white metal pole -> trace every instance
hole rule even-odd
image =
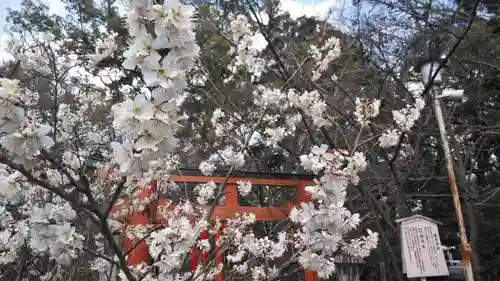
[[[466,281],[474,281],[471,263],[472,250],[470,245],[467,240],[465,226],[456,181],[452,158],[448,141],[446,131],[440,99],[436,98],[436,94],[433,87],[432,90],[432,95],[434,103],[436,117],[438,123],[443,150],[446,161],[446,164],[451,190],[459,231],[461,243],[461,254],[465,273]]]

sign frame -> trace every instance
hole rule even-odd
[[[401,255],[403,266],[403,272],[410,278],[422,278],[440,276],[449,276],[449,272],[441,242],[438,227],[441,223],[421,215],[415,215],[395,221],[399,223],[400,235]]]

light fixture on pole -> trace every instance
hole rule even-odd
[[[427,86],[433,77],[432,84],[437,86],[442,84],[443,82],[442,67],[440,67],[440,61],[436,60],[425,60],[421,62],[419,66],[422,77],[422,81],[425,86]]]
[[[440,86],[443,82],[441,62],[439,59],[434,59],[437,57],[435,53],[430,59],[423,60],[415,67],[417,71],[420,71],[422,75],[422,81],[426,87],[430,87],[430,93],[433,100],[436,117],[438,124],[443,151],[445,156],[446,164],[451,190],[459,231],[459,235],[461,243],[461,253],[463,265],[465,272],[466,281],[474,281],[471,262],[472,252],[471,245],[468,243],[459,195],[455,175],[453,164],[453,159],[450,151],[441,104],[441,98],[463,99],[463,90],[442,91]]]

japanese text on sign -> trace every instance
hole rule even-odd
[[[448,269],[442,249],[437,226],[435,223],[421,219],[413,219],[415,220],[406,221],[401,224],[401,237],[402,251],[404,263],[404,267],[408,278],[413,278],[449,275]]]

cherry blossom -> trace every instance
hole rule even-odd
[[[207,253],[216,243],[232,250],[226,258],[238,272],[251,274],[255,281],[279,276],[281,268],[249,265],[248,260],[279,260],[290,251],[303,269],[315,271],[323,278],[331,276],[335,269],[335,254],[340,253],[366,258],[378,243],[378,235],[370,230],[366,236],[345,238],[362,223],[359,215],[345,208],[348,187],[359,184],[362,173],[370,168],[365,154],[355,149],[338,152],[319,140],[306,146],[298,156],[300,168],[316,175],[315,183],[305,189],[314,200],[292,209],[289,216],[294,226],[273,236],[257,237],[251,227],[257,222],[254,214],[238,214],[226,221],[223,230],[219,220],[212,221],[208,210],[199,206],[220,202],[224,185],[211,182],[197,185],[193,190],[197,199],[185,198],[165,214],[165,224],[158,229],[149,224],[126,227],[117,217],[146,211],[162,192],[183,191],[183,187],[171,183],[170,176],[180,168],[180,152],[189,153],[191,149],[177,134],[191,121],[180,109],[184,100],[194,97],[191,87],[211,82],[207,73],[193,80],[191,74],[206,70],[198,58],[201,52],[197,39],[194,7],[177,0],[168,0],[159,5],[153,1],[131,0],[125,17],[130,39],[125,47],[115,43],[116,34],[108,33],[93,53],[82,59],[75,54],[47,59],[46,50],[59,50],[65,46],[50,36],[36,39],[41,48],[20,49],[16,55],[24,69],[41,73],[68,73],[55,78],[49,89],[71,97],[71,102],[58,102],[50,117],[36,108],[39,96],[18,80],[0,78],[0,144],[5,153],[0,171],[0,197],[2,204],[22,201],[19,210],[22,218],[16,218],[0,204],[0,264],[15,263],[24,247],[35,255],[45,256],[59,266],[69,266],[83,253],[95,255],[90,268],[99,272],[100,280],[117,277],[123,280],[211,280],[222,270],[222,265],[200,266],[192,273],[179,273],[193,246]],[[253,20],[242,14],[231,14],[224,32],[230,40],[228,74],[222,83],[233,83],[251,93],[242,111],[226,111],[227,104],[219,105],[211,112],[202,112],[201,117],[214,132],[208,156],[195,164],[204,175],[211,175],[219,168],[244,170],[252,164],[252,149],[270,151],[276,155],[291,156],[282,146],[300,133],[300,123],[311,124],[313,134],[336,126],[330,106],[319,88],[301,89],[259,82],[274,61],[266,59],[255,45],[255,38],[265,36],[251,24]],[[318,46],[309,46],[309,54],[313,59],[312,81],[318,81],[341,52],[340,39],[330,36]],[[113,232],[120,232],[131,240],[146,239],[154,262],[131,267],[124,264],[127,256],[116,243]],[[109,89],[111,85],[127,75],[122,70],[100,69],[96,75],[92,71],[96,64],[109,56],[119,57],[125,70],[141,74],[129,84],[117,86],[122,98],[117,101]],[[392,112],[398,129],[406,132],[413,126],[425,104],[419,98],[413,107]],[[357,99],[353,116],[359,122],[367,122],[378,116],[381,105],[379,100]],[[237,191],[242,196],[252,196],[252,182],[237,181]],[[393,130],[380,138],[382,147],[394,145]],[[205,232],[222,234],[216,242],[198,237]],[[96,121],[89,117],[102,107],[110,113]],[[76,77],[82,85],[96,84],[95,89],[73,86]],[[143,187],[151,185],[154,180],[158,187],[145,195]],[[240,82],[240,73],[249,74],[249,83]],[[112,212],[112,205],[124,207]],[[81,67],[80,60],[88,62]]]

